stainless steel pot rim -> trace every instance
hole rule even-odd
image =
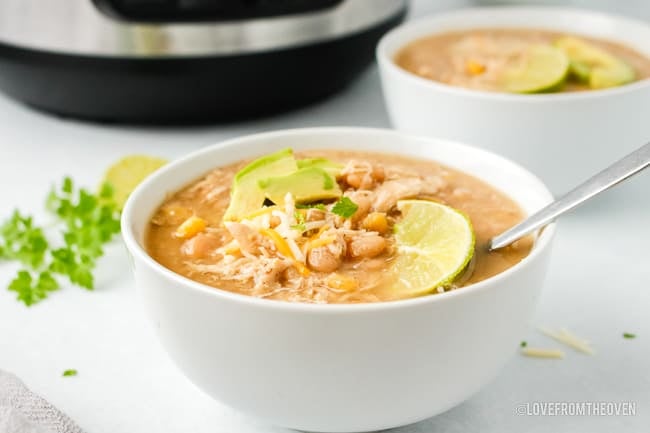
[[[408,0],[347,0],[335,8],[318,12],[242,21],[213,23],[174,23],[157,25],[131,23],[115,20],[101,12],[88,0],[3,0],[0,4],[0,42],[17,47],[65,54],[118,57],[171,57],[240,54],[294,47],[342,37],[374,26],[400,14],[406,7]]]

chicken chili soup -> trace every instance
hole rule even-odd
[[[531,251],[533,240],[527,238],[501,250],[488,252],[486,246],[489,239],[523,219],[524,215],[516,203],[492,187],[469,175],[433,162],[377,153],[338,151],[334,150],[293,153],[289,148],[250,162],[242,162],[216,169],[170,197],[157,209],[149,224],[146,237],[146,248],[152,257],[166,267],[193,280],[221,289],[256,297],[295,302],[320,303],[353,303],[386,301],[454,290],[497,274],[516,264]]]
[[[428,79],[448,84],[477,90],[516,93],[566,92],[599,89],[619,86],[650,77],[650,59],[631,48],[614,42],[557,32],[529,29],[476,29],[431,35],[414,41],[401,49],[395,57],[395,63],[407,71]]]

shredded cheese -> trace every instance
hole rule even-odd
[[[291,225],[293,225],[288,215],[282,211],[278,210],[272,211],[272,215],[280,219],[280,224],[277,225],[274,230],[278,233],[283,237],[287,238],[291,237],[292,231],[298,235],[300,235],[296,231],[291,229]]]
[[[252,219],[254,218],[262,215],[269,214],[275,210],[281,209],[276,205],[272,205],[274,206],[269,206],[263,207],[251,213],[251,214],[247,215],[245,219]]]
[[[578,351],[589,355],[593,355],[595,353],[589,342],[576,336],[568,331],[569,330],[563,328],[558,331],[554,331],[546,328],[538,328],[542,333],[554,339],[559,342],[564,344]]]
[[[308,249],[311,249],[319,247],[328,245],[335,241],[337,237],[333,236],[325,236],[309,241],[309,245]]]
[[[291,249],[284,238],[275,230],[270,228],[268,229],[261,229],[260,233],[271,239],[279,252],[286,257],[287,257],[295,261],[295,257]]]
[[[331,227],[325,223],[323,226],[321,226],[317,233],[314,235],[313,235],[311,239],[315,239],[321,237],[319,236]]]
[[[292,252],[295,260],[304,263],[305,261],[305,257],[300,249],[297,244],[295,240],[291,239],[287,239],[286,241]]]
[[[267,237],[271,239],[279,253],[292,260],[297,270],[304,276],[309,275],[309,269],[302,263],[297,260],[294,254],[292,249],[288,243],[278,232],[273,229],[261,229],[260,233]]]
[[[285,209],[286,214],[288,215],[292,222],[292,224],[296,224],[295,217],[295,202],[293,197],[291,193],[289,192],[285,195],[284,199]]]
[[[560,359],[564,358],[564,352],[558,349],[535,348],[531,347],[526,347],[521,349],[521,353],[526,356],[532,357],[543,358],[556,359]]]

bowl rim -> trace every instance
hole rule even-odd
[[[389,72],[418,86],[435,90],[455,96],[469,97],[496,101],[518,103],[552,103],[560,101],[574,101],[623,95],[643,89],[650,88],[650,78],[646,78],[622,86],[603,89],[590,90],[582,92],[570,92],[527,94],[516,94],[473,89],[443,83],[421,77],[398,66],[393,59],[394,53],[389,53],[388,47],[404,33],[415,27],[424,27],[429,22],[435,22],[428,33],[424,32],[421,36],[436,33],[435,26],[447,19],[464,15],[471,15],[483,12],[511,14],[516,13],[535,15],[553,13],[579,15],[625,26],[626,24],[639,27],[644,27],[650,36],[650,24],[640,20],[627,17],[620,15],[582,8],[547,5],[520,5],[516,6],[506,5],[461,8],[437,14],[431,14],[403,23],[387,32],[380,40],[375,51],[375,56],[380,68]],[[382,77],[382,82],[393,78]],[[407,43],[403,43],[398,47],[403,48]],[[408,40],[412,42],[418,37]]]
[[[167,164],[144,180],[130,195],[123,209],[121,220],[121,233],[127,249],[132,256],[132,260],[138,260],[154,272],[186,290],[227,301],[244,303],[251,307],[270,308],[280,311],[325,314],[343,314],[372,312],[418,306],[481,293],[503,280],[526,269],[542,255],[551,245],[555,232],[555,221],[542,229],[530,253],[517,264],[494,276],[473,284],[447,292],[397,300],[367,303],[333,304],[320,304],[297,302],[289,302],[255,297],[229,291],[195,281],[171,270],[156,261],[139,242],[133,230],[133,221],[136,211],[136,205],[160,179],[164,177],[177,166],[187,164],[206,155],[226,151],[245,141],[259,140],[303,134],[315,135],[331,133],[382,134],[398,140],[422,140],[442,143],[487,156],[524,173],[537,185],[547,201],[551,201],[554,197],[544,183],[535,175],[520,165],[495,153],[454,141],[402,133],[390,129],[358,127],[316,127],[285,129],[246,135],[224,140],[190,153]],[[196,173],[196,178],[200,177],[203,173]],[[184,186],[178,185],[176,191]],[[395,153],[400,153],[397,148]]]

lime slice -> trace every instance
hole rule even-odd
[[[408,297],[422,295],[449,284],[464,270],[473,256],[475,239],[471,223],[465,215],[450,207],[434,202],[422,200],[405,200],[397,202],[398,209],[402,212],[403,218],[395,227],[397,255],[393,263],[393,270],[398,277],[392,288],[401,297]]]
[[[518,61],[505,69],[501,78],[504,90],[513,93],[536,93],[550,91],[558,87],[563,84],[568,74],[570,63],[568,58],[564,51],[550,45],[535,44],[529,46]]]
[[[114,198],[119,208],[122,208],[128,197],[138,184],[142,182],[146,177],[168,162],[164,159],[143,155],[132,155],[123,158],[109,167],[104,176],[101,184],[108,183],[114,188]]]

